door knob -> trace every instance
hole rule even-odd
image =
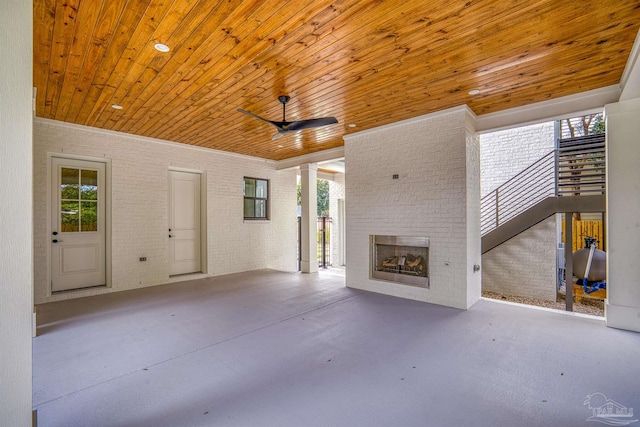
[[[53,243],[58,243],[60,242],[61,244],[62,240],[53,239],[52,242]]]
[[[169,234],[169,238],[172,238],[174,236],[170,235]]]
[[[57,231],[53,231],[52,234],[53,236],[54,234],[54,236],[58,234],[58,232]]]

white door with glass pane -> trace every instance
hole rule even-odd
[[[177,171],[170,171],[170,198],[169,221],[169,274],[174,275],[201,272],[200,235],[200,184],[201,174]]]
[[[52,162],[52,203],[51,268],[52,292],[106,285],[105,250],[105,230],[106,226],[105,215],[105,163],[76,160],[53,157]]]

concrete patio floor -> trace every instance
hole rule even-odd
[[[596,391],[619,404],[640,412],[640,334],[607,328],[601,320],[483,300],[466,311],[348,289],[341,271],[329,270],[311,275],[263,270],[53,303],[38,306],[38,333],[33,346],[33,395],[39,426],[579,426],[599,424],[587,420],[594,412],[583,402]]]

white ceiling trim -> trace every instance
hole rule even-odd
[[[111,135],[124,138],[171,146],[184,149],[210,153],[215,153],[220,155],[249,160],[275,165],[276,161],[253,156],[208,148],[161,139],[143,136],[117,131],[109,130],[87,126],[39,117],[35,117],[35,121],[46,125],[67,128],[77,129],[86,132],[91,132],[99,134]]]
[[[481,133],[491,131],[501,130],[576,116],[597,112],[601,112],[606,104],[617,102],[620,98],[620,85],[612,85],[606,87],[558,98],[501,111],[477,116],[476,125],[476,131]]]
[[[627,61],[627,63],[621,79],[621,84],[622,92],[620,97],[620,101],[636,98],[640,98],[640,65],[638,59],[640,56],[640,30],[634,43],[631,53]]]
[[[479,133],[484,133],[518,127],[604,111],[604,105],[620,101],[621,92],[620,85],[612,85],[606,87],[514,108],[493,113],[476,116],[468,106],[464,105],[369,129],[343,136],[345,141],[356,135],[360,136],[369,133],[398,126],[405,126],[429,118],[462,110],[475,117],[475,130]],[[313,163],[336,159],[344,157],[344,146],[293,158],[277,161],[276,166],[277,170],[293,168],[306,163]]]
[[[394,128],[400,126],[405,126],[420,122],[427,119],[432,119],[436,117],[453,113],[463,111],[472,117],[475,117],[475,113],[465,104],[427,114],[396,122],[368,129],[343,136],[345,141],[356,136],[360,137],[364,135]]]
[[[281,160],[276,162],[276,170],[280,170],[298,167],[303,164],[323,162],[341,159],[344,158],[344,146],[334,148],[291,158]]]

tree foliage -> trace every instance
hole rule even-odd
[[[602,114],[598,114],[595,119],[592,128],[592,134],[598,134],[605,133],[605,122],[603,117]]]
[[[317,179],[317,216],[320,217],[325,216],[329,216],[329,203],[330,197],[329,186],[329,182],[326,180]],[[302,185],[298,184],[297,189],[297,205],[301,206],[302,199],[301,196],[301,186]]]
[[[97,186],[93,185],[79,185],[77,182],[72,184],[62,184],[60,193],[61,201],[61,231],[65,232],[84,231],[93,231],[97,230],[98,213],[97,196]]]
[[[329,202],[330,200],[329,183],[327,180],[317,180],[317,213],[318,217],[329,216]]]
[[[565,119],[564,122],[568,131],[568,135],[565,136],[570,138],[595,134],[604,133],[605,131],[605,123],[601,112],[596,114],[589,114],[570,119],[570,118]]]

